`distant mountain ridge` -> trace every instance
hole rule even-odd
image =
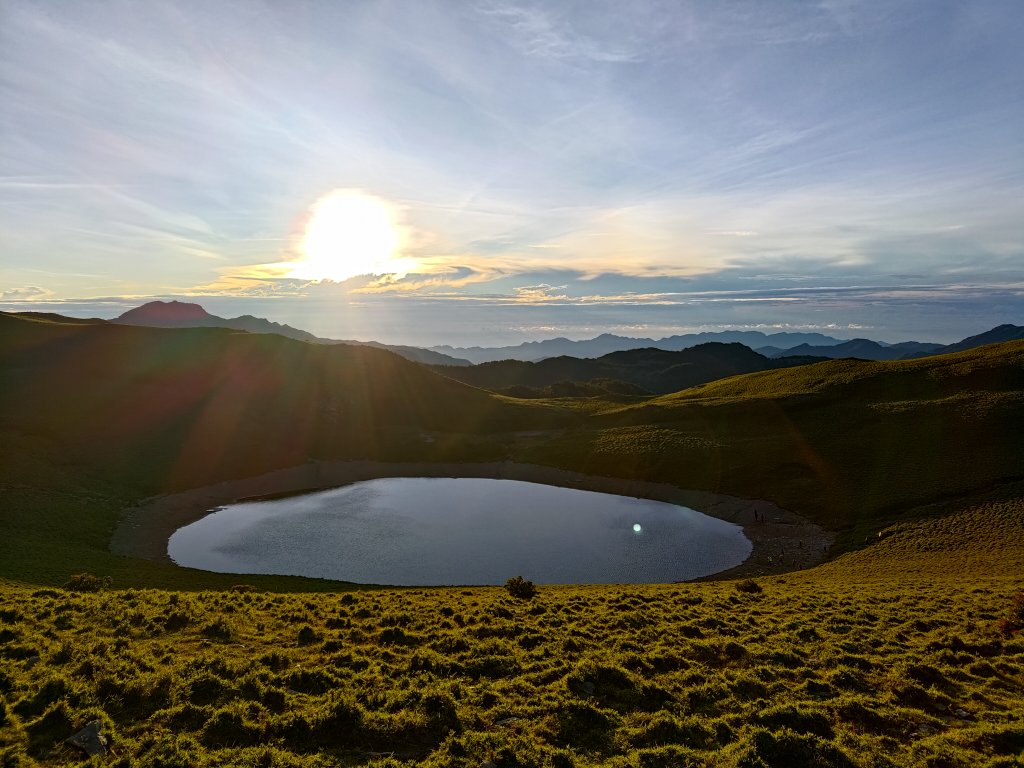
[[[355,346],[366,346],[388,350],[407,359],[424,364],[459,365],[468,365],[469,361],[425,349],[401,345],[389,345],[373,341],[337,340],[318,337],[308,332],[269,320],[248,315],[232,318],[223,318],[209,313],[199,304],[173,300],[169,301],[152,301],[127,311],[110,322],[120,324],[153,327],[187,328],[192,327],[219,327],[255,333],[271,333],[306,342],[325,344],[345,344]]]
[[[539,361],[550,357],[567,356],[579,358],[598,358],[613,352],[637,349],[658,349],[666,351],[678,351],[711,342],[742,344],[752,349],[768,346],[778,346],[781,350],[801,344],[812,344],[822,346],[842,343],[844,340],[818,333],[783,332],[768,334],[758,331],[721,331],[678,335],[658,339],[625,337],[612,334],[602,334],[592,339],[575,341],[564,337],[503,347],[457,347],[442,345],[430,347],[433,351],[466,359],[475,364],[503,360]]]
[[[287,325],[248,315],[232,318],[223,318],[209,313],[199,304],[173,300],[171,301],[153,301],[126,311],[110,322],[120,324],[153,327],[174,327],[178,328],[209,327],[227,328],[255,333],[271,333],[302,341],[323,343],[328,340],[321,339],[310,333]]]
[[[739,331],[706,332],[671,336],[658,340],[602,334],[592,339],[575,341],[563,337],[502,347],[458,347],[443,345],[425,348],[368,341],[327,339],[287,325],[248,315],[228,319],[210,314],[199,304],[171,300],[150,302],[127,311],[110,322],[151,327],[217,327],[257,333],[271,333],[311,343],[365,346],[388,350],[409,360],[431,366],[467,366],[506,360],[536,362],[558,357],[570,357],[581,360],[597,359],[613,353],[642,349],[675,352],[710,343],[741,344],[772,360],[788,359],[786,366],[798,364],[793,358],[856,358],[881,361],[909,359],[970,349],[988,344],[1024,339],[1024,326],[1005,324],[948,345],[927,342],[909,341],[890,344],[863,338],[844,340],[818,333]]]
[[[772,360],[737,342],[730,343],[710,342],[682,350],[670,351],[653,348],[634,349],[615,352],[596,358],[554,357],[535,362],[514,360],[494,361],[467,367],[430,366],[433,370],[458,381],[489,390],[517,397],[555,397],[603,394],[666,394],[726,377],[819,361],[818,358],[787,358]]]
[[[858,338],[838,344],[828,346],[803,344],[788,349],[762,348],[756,350],[768,357],[776,359],[792,356],[810,356],[835,359],[846,358],[855,358],[875,360],[899,360],[912,356],[933,354],[942,349],[942,345],[918,342],[903,342],[886,346],[870,339]]]
[[[943,347],[941,352],[946,353],[962,351],[994,343],[1024,339],[1024,327],[1010,324],[1003,324],[983,333],[966,338],[958,342]]]
[[[818,346],[803,344],[787,349],[771,347],[758,348],[758,352],[776,360],[792,356],[811,356],[836,359],[845,358],[855,358],[881,361],[914,359],[922,357],[963,351],[995,343],[1024,339],[1024,326],[1004,324],[987,331],[948,345],[911,341],[894,344],[884,344],[867,339],[860,338],[834,345]]]

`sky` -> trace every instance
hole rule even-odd
[[[0,310],[35,309],[107,318],[155,297],[196,301],[219,315],[255,314],[331,337],[417,344],[503,344],[561,336],[588,338],[603,332],[656,337],[701,329],[817,330],[845,339],[952,341],[1005,322],[1024,323],[1024,6],[1019,0],[758,2],[658,0],[519,3],[508,0],[281,2],[0,1]]]

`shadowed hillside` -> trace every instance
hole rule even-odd
[[[906,507],[977,491],[1024,475],[1024,342],[1010,342],[951,355],[896,362],[842,360],[731,377],[658,398],[595,409],[586,428],[535,448],[530,459],[602,474],[657,480],[770,500],[838,529],[859,530]]]
[[[653,406],[696,400],[706,401],[757,398],[780,398],[813,395],[840,400],[856,399],[863,402],[890,403],[905,399],[920,401],[983,390],[998,392],[1016,392],[1024,388],[1024,342],[1009,342],[972,349],[964,352],[905,361],[869,361],[845,359],[716,381],[652,401]]]
[[[67,739],[86,727],[106,739],[104,764],[144,767],[237,765],[328,766],[670,766],[871,768],[904,765],[922,768],[1014,765],[1024,747],[1024,599],[1019,593],[1024,519],[1024,341],[910,362],[837,361],[737,376],[658,398],[514,401],[451,381],[385,351],[318,345],[216,329],[160,330],[0,316],[0,423],[5,449],[0,462],[0,765],[81,765],[84,753]],[[499,457],[771,499],[843,531],[845,553],[812,570],[737,582],[544,588],[527,601],[495,588],[362,591],[358,594],[272,594],[274,590],[339,592],[355,586],[286,577],[213,574],[110,554],[110,532],[134,494],[151,494],[327,456],[446,458],[470,461]],[[98,577],[110,577],[117,587],[161,586],[113,592]],[[6,580],[67,586],[41,589]]]
[[[484,433],[526,423],[546,410],[521,406],[437,375],[390,352],[364,347],[308,344],[274,335],[241,333],[222,329],[160,329],[108,324],[66,323],[0,315],[0,353],[4,361],[0,393],[2,428],[52,440],[69,460],[110,469],[117,467],[135,473],[151,467],[169,487],[184,486],[301,463],[312,457],[378,456],[399,453],[423,431]]]
[[[388,352],[363,347],[329,346],[217,329],[157,329],[0,315],[0,426],[6,443],[0,473],[8,537],[0,548],[1,575],[28,571],[58,581],[77,561],[127,569],[131,561],[113,560],[107,551],[111,531],[125,506],[142,497],[254,475],[319,459],[456,462],[518,461],[619,478],[665,482],[679,487],[772,501],[841,533],[841,547],[855,543],[919,505],[980,492],[1024,476],[1024,341],[1010,342],[951,355],[899,362],[834,361],[731,377],[657,398],[620,397],[536,400],[506,399],[446,378]]]
[[[434,365],[433,369],[447,376],[478,387],[519,397],[539,397],[549,393],[554,386],[565,382],[580,383],[595,383],[595,388],[613,394],[663,394],[677,391],[703,383],[735,375],[804,363],[805,359],[770,360],[739,343],[727,344],[712,342],[677,351],[646,348],[614,352],[595,359],[561,356],[534,362],[507,360],[457,368]]]
[[[817,345],[803,344],[784,350],[773,348],[762,348],[757,351],[772,358],[799,356],[819,357],[836,359],[851,358],[874,360],[899,360],[904,358],[938,353],[942,351],[942,345],[916,342],[905,342],[885,346],[873,340],[858,338],[834,345]]]
[[[984,345],[1014,340],[1024,339],[1024,327],[1011,324],[1003,324],[983,333],[969,337],[943,348],[941,352],[950,353],[978,347]]]
[[[301,341],[330,344],[339,343],[354,346],[368,346],[391,351],[407,359],[420,363],[444,365],[469,365],[468,361],[455,358],[425,349],[401,345],[388,345],[373,341],[363,342],[359,341],[327,339],[293,327],[250,315],[245,315],[233,318],[225,318],[210,314],[199,304],[175,301],[153,301],[127,311],[110,322],[121,324],[150,327],[173,328],[224,328],[255,333],[274,334]]]

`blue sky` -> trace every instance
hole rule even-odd
[[[0,302],[3,308],[37,307],[107,317],[150,297],[189,297],[223,314],[252,312],[330,336],[414,343],[503,343],[561,335],[583,337],[606,331],[648,336],[705,328],[825,329],[845,338],[952,340],[1004,322],[1024,323],[1024,4],[1018,2],[548,2],[24,2],[0,0]],[[315,205],[337,189],[362,194],[386,207],[400,236],[401,271],[330,282],[293,267],[304,260],[303,236]],[[338,242],[338,261],[358,264],[349,242]]]

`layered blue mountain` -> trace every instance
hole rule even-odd
[[[769,345],[784,349],[803,344],[823,345],[840,344],[843,340],[817,333],[782,332],[769,334],[757,331],[722,331],[677,335],[660,339],[624,337],[612,334],[602,334],[592,339],[576,341],[561,337],[547,340],[500,347],[454,347],[446,345],[434,346],[430,350],[470,360],[473,364],[505,360],[537,361],[552,357],[569,356],[580,358],[595,358],[619,351],[648,348],[670,351],[678,351],[711,342],[742,344],[752,349]]]
[[[779,358],[793,356],[809,356],[834,359],[847,358],[854,358],[876,360],[898,360],[913,356],[935,354],[942,349],[943,345],[910,341],[887,345],[864,338],[859,338],[832,345],[817,345],[803,344],[787,349],[779,349],[774,347],[760,348],[756,351],[770,358]]]

